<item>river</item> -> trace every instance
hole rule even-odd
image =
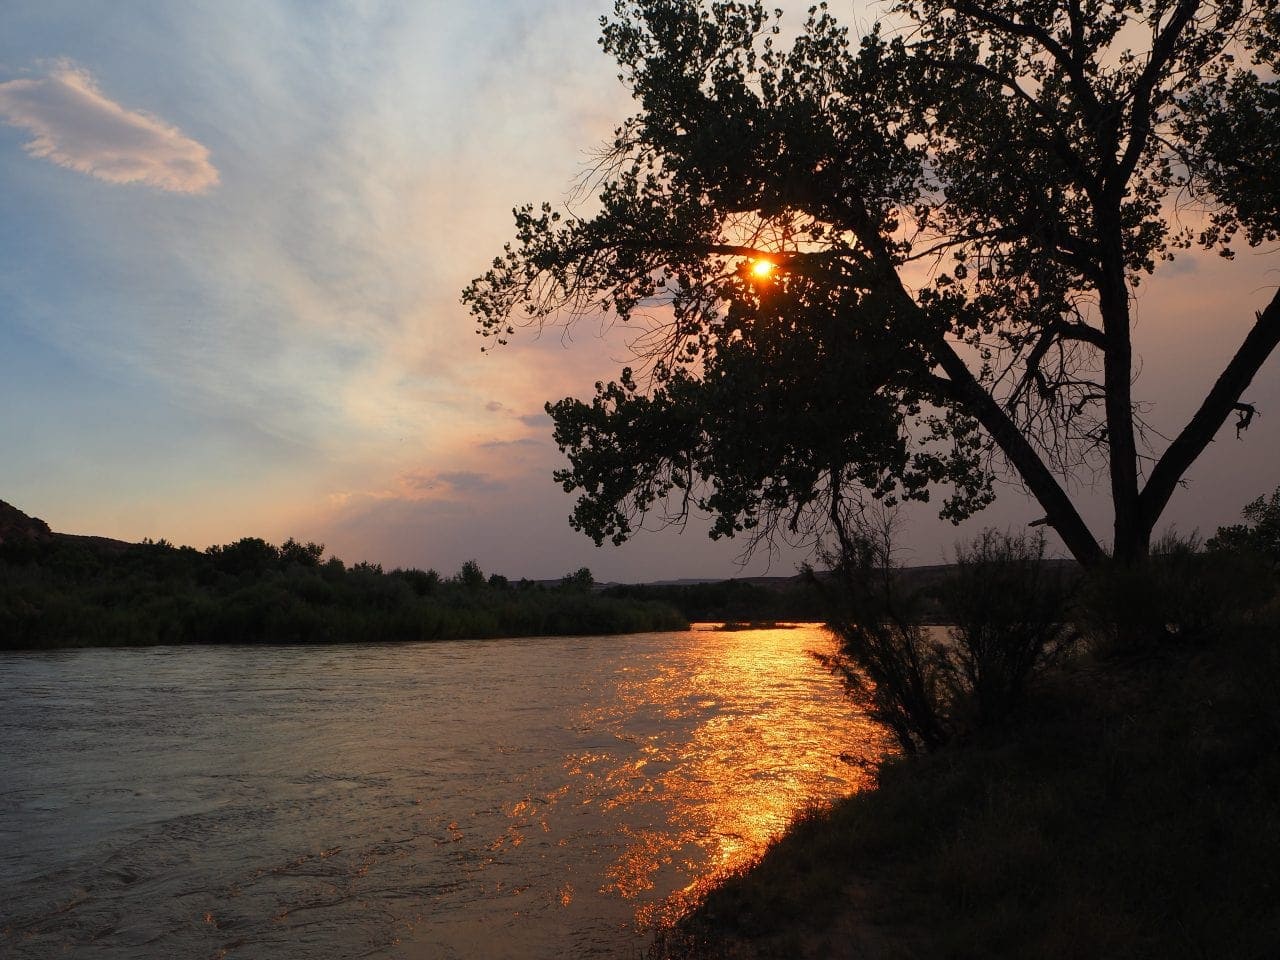
[[[181,647],[0,654],[0,957],[127,957],[520,959],[641,956],[650,926],[669,917],[715,875],[746,863],[802,808],[858,789],[865,774],[838,754],[876,756],[885,742],[850,710],[837,685],[807,653],[830,648],[831,639],[815,626],[795,629],[324,647],[268,646]]]

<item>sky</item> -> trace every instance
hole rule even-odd
[[[793,572],[803,552],[757,553],[744,567],[741,543],[710,541],[697,517],[683,530],[646,530],[624,547],[597,547],[567,526],[571,500],[550,478],[561,462],[542,403],[568,395],[589,396],[595,379],[615,376],[625,357],[624,341],[585,324],[566,335],[520,331],[509,346],[486,354],[458,294],[511,237],[511,208],[525,202],[564,202],[592,152],[633,108],[612,64],[597,47],[598,19],[612,4],[590,0],[532,0],[168,3],[10,0],[0,38],[0,497],[61,531],[205,546],[251,536],[321,541],[340,558],[454,571],[467,559],[510,577],[552,578],[587,565],[600,580],[640,581]],[[1269,249],[1244,252],[1233,265],[1202,255],[1184,257],[1137,294],[1138,395],[1151,402],[1153,423],[1171,436],[1189,417],[1280,278],[1280,256]],[[1240,442],[1225,428],[1172,501],[1166,520],[1185,533],[1236,521],[1242,504],[1280,485],[1280,361],[1273,357],[1245,395],[1262,413]],[[910,510],[902,542],[907,562],[936,563],[985,525],[1017,528],[1041,514],[1016,487],[1006,486],[994,508],[957,529],[924,508]],[[1108,510],[1102,492],[1079,486],[1085,515],[1105,537]],[[867,8],[836,2],[835,12],[865,25]],[[782,3],[794,21],[808,3]]]

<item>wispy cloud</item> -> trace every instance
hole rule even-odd
[[[510,440],[494,440],[482,441],[475,444],[476,450],[487,451],[510,451],[519,448],[534,450],[545,450],[550,446],[545,438],[524,437]]]
[[[392,502],[414,503],[427,502],[474,506],[476,499],[507,488],[505,481],[488,473],[466,470],[453,470],[412,469],[400,472],[388,487],[381,489],[348,490],[329,494],[328,501],[330,509],[348,512],[368,508],[373,504]]]
[[[59,61],[45,78],[23,78],[0,83],[0,120],[28,131],[34,136],[24,147],[32,155],[107,182],[121,184],[140,183],[169,192],[202,194],[218,184],[220,174],[211,162],[208,149],[173,126],[148,113],[127,108],[105,96],[89,72],[68,61]]]
[[[502,488],[502,483],[484,474],[471,471],[411,471],[401,475],[400,480],[403,487],[414,493],[424,493],[431,491],[459,494],[491,492]]]

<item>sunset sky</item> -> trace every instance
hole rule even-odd
[[[487,572],[544,579],[587,564],[601,580],[735,576],[740,545],[708,542],[703,526],[644,534],[625,547],[598,549],[566,525],[571,502],[549,478],[560,462],[542,402],[590,392],[595,379],[616,375],[626,343],[584,324],[569,337],[520,333],[507,348],[485,356],[458,294],[510,237],[512,206],[529,201],[563,201],[591,152],[632,109],[612,63],[596,47],[597,17],[612,5],[594,0],[502,0],[310,3],[264,0],[199,3],[18,0],[6,4],[0,60],[0,498],[64,531],[205,545],[251,535],[321,541],[342,558],[452,570],[471,557]],[[1235,264],[1190,255],[1158,275],[1138,296],[1139,396],[1154,402],[1153,422],[1171,436],[1191,413],[1280,279],[1280,253],[1244,251]],[[1242,504],[1280,484],[1280,363],[1274,356],[1245,395],[1262,413],[1242,442],[1226,427],[1175,498],[1167,518],[1185,532],[1236,521]],[[939,562],[957,539],[985,525],[1021,525],[1041,513],[1010,487],[993,510],[959,530],[918,509],[906,536],[912,562]],[[757,558],[745,572],[791,574],[799,555]],[[1098,534],[1108,535],[1102,499],[1081,490]],[[837,2],[831,7],[852,22],[867,23],[870,8]],[[795,20],[807,3],[782,3]]]

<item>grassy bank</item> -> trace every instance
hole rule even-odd
[[[1280,939],[1280,613],[1274,605],[1269,613],[1210,648],[1174,648],[1126,661],[1077,660],[1046,678],[1015,735],[954,745],[935,754],[895,759],[882,768],[878,788],[801,819],[755,866],[728,880],[654,950],[654,957],[1133,958],[1274,958]]]
[[[252,538],[203,551],[161,543],[127,544],[83,538],[56,537],[42,541],[0,546],[0,650],[77,646],[206,643],[315,643],[424,640],[551,635],[610,634],[684,628],[688,623],[670,606],[657,602],[607,598],[593,592],[589,571],[579,571],[555,587],[485,575],[471,562],[450,578],[417,569],[384,571],[379,566],[321,559],[323,547],[289,541],[280,547]]]

